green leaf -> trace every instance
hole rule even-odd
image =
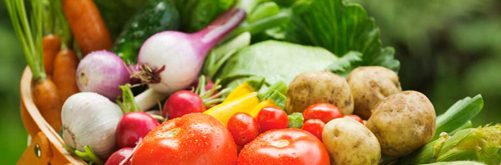
[[[439,138],[440,133],[445,132],[450,133],[455,130],[462,125],[466,123],[475,117],[482,109],[484,104],[483,99],[481,95],[478,95],[472,98],[468,97],[457,102],[452,106],[443,114],[437,117],[436,122],[436,131],[435,135],[432,140]]]
[[[428,164],[424,164],[427,165],[486,165],[483,163],[471,161],[454,161],[452,162],[440,162]]]
[[[351,51],[349,52],[337,61],[330,65],[331,72],[335,73],[339,75],[346,75],[352,70],[355,68],[355,63],[358,62],[362,61],[362,54],[358,52]]]
[[[216,75],[215,79],[221,79],[223,84],[234,86],[234,82],[243,82],[242,80],[251,77],[261,77],[265,78],[267,84],[273,84],[279,81],[283,81],[287,84],[289,84],[295,76],[303,72],[328,69],[331,64],[338,59],[337,57],[330,52],[320,47],[304,46],[290,43],[275,41],[264,41],[244,48],[230,58],[221,69],[220,73]]]
[[[359,61],[357,65],[377,65],[386,67],[398,72],[400,64],[398,60],[394,59],[394,49],[390,47],[383,47],[380,37],[380,31],[375,25],[374,19],[368,16],[365,10],[358,4],[345,2],[342,0],[305,0],[295,4],[293,9],[292,24],[287,36],[286,40],[302,44],[320,46],[325,48],[338,55],[344,55],[351,51],[357,51],[363,54],[363,61]]]
[[[218,16],[229,8],[233,4],[234,0],[175,0],[176,5],[178,9],[181,14],[181,18],[182,30],[189,32],[195,32],[200,30],[204,28],[208,25]]]

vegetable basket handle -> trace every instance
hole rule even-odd
[[[20,111],[21,117],[26,130],[31,137],[33,137],[28,147],[20,158],[17,163],[19,165],[52,164],[73,164],[82,165],[86,163],[78,158],[73,156],[67,151],[63,147],[64,142],[59,135],[47,122],[42,116],[33,101],[31,89],[32,74],[29,68],[27,66],[21,79],[20,88],[21,102]]]

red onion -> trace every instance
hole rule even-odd
[[[122,60],[118,56],[111,52],[107,51],[97,51],[89,54],[84,57],[80,62],[77,69],[77,83],[80,90],[84,92],[94,92],[102,95],[114,101],[121,93],[120,85],[125,85],[128,81],[129,83],[130,75],[128,68]]]

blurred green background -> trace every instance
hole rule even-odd
[[[501,122],[501,91],[501,67],[501,0],[423,0],[417,1],[395,0],[376,1],[372,0],[351,0],[361,3],[375,19],[382,32],[383,44],[396,47],[397,57],[401,62],[400,79],[405,90],[415,90],[423,92],[432,100],[438,114],[444,111],[456,101],[467,96],[473,96],[480,93],[484,96],[485,104],[484,110],[474,121],[474,125],[481,125]],[[25,64],[20,45],[12,29],[3,2],[0,6],[0,113],[0,147],[0,164],[14,164],[25,149],[27,140],[27,134],[23,127],[19,114],[19,82]]]

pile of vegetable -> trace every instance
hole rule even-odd
[[[482,109],[483,101],[480,95],[460,100],[442,115],[437,116],[433,105],[425,95],[417,91],[402,90],[398,76],[399,62],[394,58],[394,48],[382,46],[378,28],[360,5],[339,0],[291,1],[281,0],[144,0],[140,1],[64,0],[30,0],[32,10],[29,15],[23,1],[5,0],[15,30],[23,46],[25,55],[33,76],[33,99],[40,112],[54,130],[61,130],[66,150],[91,164],[117,165],[122,164],[302,164],[420,164],[444,162],[497,164],[501,163],[501,125],[494,124],[473,128],[471,121]]]

